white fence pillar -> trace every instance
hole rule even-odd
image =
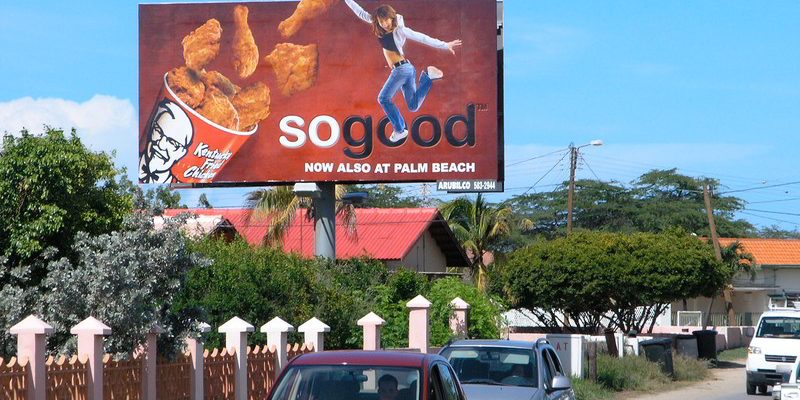
[[[190,400],[203,400],[204,398],[204,349],[203,334],[211,331],[211,326],[205,322],[198,325],[198,337],[186,337],[186,344],[190,354],[192,365],[192,371],[190,389]]]
[[[164,333],[164,331],[159,325],[153,325],[147,334],[144,352],[144,361],[142,365],[143,369],[142,389],[143,398],[146,400],[157,400],[156,378],[157,376],[157,338],[159,334]]]
[[[408,336],[409,348],[419,349],[421,353],[428,353],[429,349],[429,310],[431,303],[423,295],[419,295],[405,304],[409,310],[409,331]]]
[[[46,396],[46,378],[45,374],[46,346],[46,336],[52,334],[54,330],[53,327],[34,316],[30,315],[20,322],[10,328],[9,332],[13,335],[17,335],[17,359],[21,362],[26,359],[28,360],[28,376],[27,399],[34,400],[45,400]]]
[[[450,302],[450,307],[454,310],[449,321],[451,330],[455,337],[462,339],[467,337],[468,333],[468,311],[471,306],[458,296]]]
[[[254,331],[254,326],[243,320],[238,317],[233,317],[217,329],[218,331],[226,334],[226,348],[230,351],[235,351],[236,362],[235,375],[235,400],[247,400],[248,394],[247,371],[247,334]]]
[[[324,351],[324,334],[330,331],[330,327],[315,317],[313,317],[298,327],[298,331],[304,334],[304,343],[310,343],[313,347],[314,352],[319,352]]]
[[[363,327],[363,350],[377,350],[381,348],[380,328],[386,321],[373,312],[371,312],[366,315],[357,321],[358,325]]]
[[[275,346],[277,359],[276,376],[281,372],[288,362],[287,346],[288,338],[288,332],[293,332],[295,327],[278,317],[275,317],[260,328],[260,332],[267,333],[267,338],[268,346]]]
[[[103,364],[102,359],[104,354],[103,345],[103,336],[111,334],[111,328],[107,326],[95,318],[90,316],[78,324],[71,328],[70,333],[77,336],[78,344],[78,356],[88,356],[88,364],[89,370],[87,386],[88,400],[103,400]]]

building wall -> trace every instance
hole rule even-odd
[[[418,272],[446,272],[446,258],[429,231],[425,231],[411,248],[406,257],[399,261],[391,261],[387,262],[387,266],[392,269],[402,266]]]

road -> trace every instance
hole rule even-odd
[[[646,394],[630,398],[630,400],[751,400],[749,399],[768,400],[772,399],[771,394],[767,395],[752,395],[748,396],[745,392],[745,379],[744,360],[734,362],[722,363],[720,368],[711,370],[713,375],[707,380],[690,385],[677,390],[655,394]]]

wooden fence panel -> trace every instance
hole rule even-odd
[[[270,349],[265,345],[260,347],[258,346],[252,349],[248,347],[247,361],[248,365],[248,399],[253,400],[266,399],[270,389],[275,380],[277,361],[276,349],[273,345]]]
[[[234,390],[235,378],[235,354],[229,354],[227,349],[222,349],[221,353],[218,349],[214,349],[210,355],[207,349],[204,353],[204,398],[210,400],[222,400],[233,399],[235,394]]]
[[[47,380],[47,400],[88,400],[88,359],[80,360],[77,355],[73,356],[68,360],[62,355],[57,360],[50,356],[45,364],[45,372]]]
[[[143,359],[141,356],[137,357],[132,356],[125,360],[113,360],[110,354],[105,354],[103,360],[103,368],[104,400],[138,400],[142,399],[142,367]]]
[[[25,400],[27,397],[27,380],[29,364],[27,360],[20,362],[14,356],[7,363],[0,357],[0,399],[17,400]]]
[[[287,359],[290,360],[300,355],[308,353],[313,352],[313,346],[309,343],[310,344],[302,343],[304,344],[295,343],[294,345],[290,344],[287,344]]]
[[[180,354],[175,360],[171,361],[164,359],[158,359],[156,370],[157,376],[157,393],[159,399],[170,400],[189,400],[191,396],[191,386],[192,363],[190,354]]]

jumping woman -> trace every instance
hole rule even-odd
[[[404,120],[399,110],[392,100],[397,91],[401,89],[409,110],[415,112],[419,110],[432,86],[432,81],[443,78],[443,72],[436,67],[430,66],[420,75],[418,88],[416,80],[416,69],[404,55],[403,47],[407,39],[421,43],[431,47],[449,51],[455,55],[455,48],[461,45],[461,40],[455,40],[448,42],[433,38],[413,30],[404,24],[403,16],[399,14],[389,5],[381,5],[371,14],[367,12],[353,0],[344,0],[355,15],[372,26],[372,30],[382,47],[384,56],[388,64],[392,69],[378,96],[378,101],[393,127],[393,132],[388,140],[397,142],[408,136],[408,130]]]

